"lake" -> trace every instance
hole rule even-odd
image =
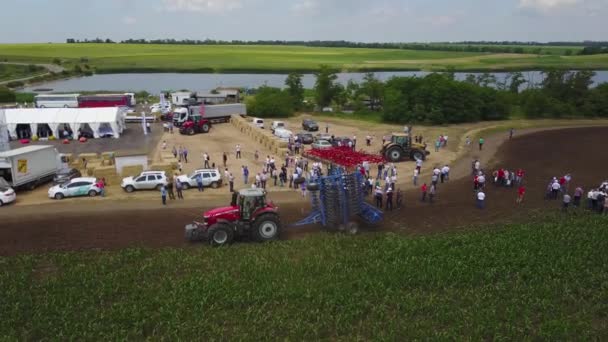
[[[145,73],[143,74],[102,74],[85,77],[74,78],[43,83],[32,87],[24,88],[24,92],[31,92],[37,89],[51,89],[55,92],[102,91],[146,91],[152,94],[157,94],[162,91],[187,89],[192,91],[207,92],[218,87],[234,87],[255,88],[265,85],[276,87],[284,87],[286,74],[198,74],[176,73]],[[395,76],[424,76],[430,72],[421,72],[405,71],[403,72],[375,72],[376,77],[383,81]],[[345,85],[350,80],[361,82],[365,73],[338,73],[338,81]],[[526,80],[533,84],[538,84],[543,78],[540,71],[528,71],[523,73]],[[608,71],[596,71],[594,83],[608,82]],[[314,74],[304,74],[303,83],[305,88],[313,88],[315,80]],[[481,73],[455,73],[456,79],[463,80],[469,74],[479,75]],[[508,73],[493,73],[499,81],[504,80]]]

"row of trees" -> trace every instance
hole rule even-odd
[[[378,79],[371,73],[366,74],[361,83],[350,82],[345,86],[337,82],[336,71],[326,66],[321,66],[316,74],[316,81],[313,91],[314,105],[305,101],[305,90],[302,84],[302,75],[297,73],[290,74],[285,81],[286,89],[266,87],[260,88],[254,99],[249,102],[249,111],[256,116],[267,117],[279,117],[292,115],[294,111],[320,109],[331,106],[339,110],[349,109],[359,113],[380,112],[384,121],[396,123],[420,123],[433,124],[456,123],[506,119],[516,110],[523,112],[528,118],[557,117],[608,117],[608,83],[591,88],[594,73],[590,71],[571,72],[558,70],[544,72],[544,81],[538,86],[531,86],[521,92],[522,87],[526,82],[522,74],[518,72],[512,73],[504,80],[499,82],[492,74],[470,75],[463,81],[456,80],[453,73],[435,73],[422,77],[394,77],[385,82]]]
[[[543,50],[542,47],[554,45],[563,46],[587,46],[577,53],[582,54],[607,53],[608,43],[604,42],[557,42],[553,43],[521,42],[512,41],[496,42],[485,41],[477,42],[472,41],[453,43],[435,43],[431,44],[423,43],[375,43],[353,42],[341,40],[337,41],[324,41],[320,40],[310,41],[259,40],[255,41],[231,40],[214,40],[210,39],[198,40],[186,39],[182,40],[170,39],[129,39],[118,42],[122,44],[158,44],[181,45],[275,45],[296,46],[358,48],[397,49],[464,52],[517,53],[551,54],[551,51]],[[110,39],[97,38],[80,40],[69,37],[65,42],[69,44],[80,43],[116,43]],[[572,50],[566,49],[563,53],[568,55],[573,54]]]

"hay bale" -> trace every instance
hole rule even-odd
[[[169,163],[157,163],[151,165],[150,168],[151,171],[163,171],[168,175],[172,175],[174,170],[173,166]]]
[[[130,176],[134,176],[139,175],[142,171],[143,173],[143,166],[141,165],[130,165],[132,166],[127,166],[123,167],[121,176],[122,175],[124,177]]]
[[[99,166],[93,170],[93,176],[97,178],[101,178],[118,177],[118,175],[114,166]]]
[[[88,162],[87,164],[86,171],[86,175],[91,176],[93,176],[94,172],[95,169],[101,167],[101,162],[99,161],[96,161],[92,162]]]
[[[166,163],[170,164],[175,171],[178,167],[178,160],[172,156],[171,157],[171,158],[164,159],[163,162]]]
[[[99,160],[99,155],[96,153],[82,153],[80,154],[79,154],[78,158],[81,159],[85,158],[86,160],[90,162],[91,161]]]

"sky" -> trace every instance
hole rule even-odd
[[[0,15],[0,43],[64,42],[66,38],[82,39],[99,37],[120,40],[131,38],[215,39],[222,40],[344,40],[362,42],[397,42],[494,41],[572,41],[608,39],[608,0],[1,0],[3,9]]]

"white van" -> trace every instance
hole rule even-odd
[[[273,133],[278,129],[287,129],[287,125],[282,121],[273,121],[272,123],[271,130]]]
[[[264,119],[258,118],[253,118],[252,123],[253,121],[253,125],[259,128],[264,129]]]

